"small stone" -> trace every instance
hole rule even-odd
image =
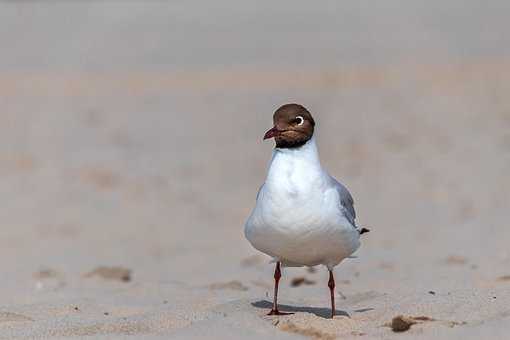
[[[404,332],[410,329],[412,325],[414,325],[421,322],[434,321],[435,321],[435,319],[425,316],[410,317],[401,315],[394,317],[391,322],[392,323],[386,324],[386,326],[391,327],[394,332]]]
[[[400,315],[393,318],[391,323],[391,327],[394,332],[404,332],[410,329],[412,325],[416,324],[417,322],[411,318],[403,316],[404,315]]]

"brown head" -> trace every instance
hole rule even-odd
[[[273,118],[274,127],[265,133],[264,139],[275,138],[277,148],[295,148],[303,145],[313,137],[315,122],[309,111],[299,104],[285,104],[275,111]]]

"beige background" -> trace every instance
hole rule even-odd
[[[508,24],[510,5],[505,1],[448,1],[419,3],[401,0],[384,2],[352,1],[299,2],[293,1],[240,3],[233,1],[197,2],[0,2],[0,224],[0,338],[90,336],[94,338],[290,338],[302,336],[389,339],[397,338],[385,324],[395,315],[426,316],[439,320],[413,326],[405,338],[505,339],[510,329],[510,229],[508,223],[510,155],[510,50]],[[339,315],[334,321],[324,319],[328,306],[327,271],[285,270],[280,301],[297,314],[277,320],[263,317],[272,295],[272,266],[245,241],[242,228],[264,176],[272,145],[260,139],[271,124],[272,111],[285,102],[298,102],[309,108],[318,122],[319,147],[324,165],[349,188],[355,198],[360,223],[371,227],[356,258],[336,268]],[[129,282],[83,276],[100,266],[120,266],[133,272]],[[316,284],[290,287],[292,279],[304,276]]]

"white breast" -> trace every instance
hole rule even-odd
[[[275,149],[266,180],[258,195],[256,206],[246,224],[245,235],[255,248],[288,265],[311,265],[324,264],[331,268],[353,253],[359,246],[359,234],[342,213],[338,191],[331,184],[330,176],[322,169],[319,159],[315,139],[313,138],[302,147],[293,149]]]

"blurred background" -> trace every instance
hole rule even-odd
[[[195,286],[249,277],[271,282],[271,265],[261,264],[243,234],[244,222],[253,207],[257,190],[263,181],[273,145],[261,138],[272,123],[272,114],[282,103],[297,102],[308,108],[316,117],[321,160],[330,173],[346,184],[354,196],[360,223],[371,227],[356,260],[339,267],[339,275],[365,287],[437,284],[467,286],[503,275],[510,264],[508,215],[510,158],[510,79],[509,2],[459,1],[416,2],[403,0],[382,2],[292,1],[239,3],[235,1],[103,2],[0,2],[0,186],[1,198],[0,259],[2,299],[15,304],[33,299],[33,273],[47,266],[78,281],[82,274],[102,264],[129,267],[136,282],[169,282],[179,280]]]

